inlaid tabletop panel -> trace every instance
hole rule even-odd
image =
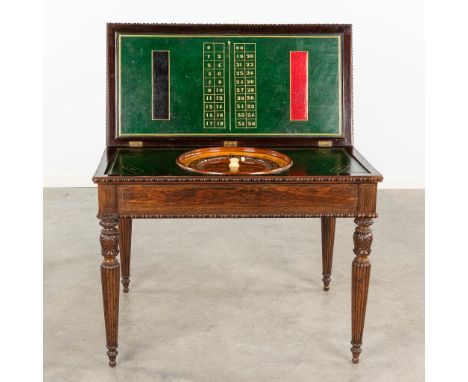
[[[289,156],[293,160],[293,165],[288,171],[278,174],[278,176],[303,176],[364,175],[368,175],[369,171],[355,158],[345,148],[305,148],[285,149],[274,149]],[[186,171],[179,167],[176,163],[176,159],[182,154],[190,150],[190,148],[182,149],[162,149],[158,148],[140,149],[136,149],[123,148],[117,150],[106,171],[106,175],[115,176],[196,176],[197,174]]]

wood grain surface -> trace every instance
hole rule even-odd
[[[222,214],[242,214],[246,215],[267,214],[284,214],[288,215],[299,214],[338,213],[352,213],[356,212],[358,200],[358,186],[353,184],[307,185],[253,185],[249,184],[235,185],[207,185],[201,184],[196,186],[183,184],[181,185],[160,185],[156,186],[146,185],[123,185],[119,186],[119,204],[118,208],[120,214],[159,214],[163,215]]]

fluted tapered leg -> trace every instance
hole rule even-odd
[[[130,279],[130,268],[131,248],[132,226],[132,218],[119,218],[119,241],[120,257],[122,269],[121,272],[122,274],[121,279],[122,277],[123,292],[128,293],[129,289]]]
[[[323,277],[322,279],[324,286],[324,290],[327,291],[329,290],[329,286],[331,279],[332,264],[335,232],[336,218],[332,217],[322,217],[321,220],[322,247],[322,273]]]
[[[373,222],[371,218],[357,218],[354,220],[357,225],[353,238],[354,242],[354,249],[355,257],[352,264],[352,338],[351,342],[352,346],[351,351],[353,355],[352,359],[353,363],[358,363],[361,350],[365,318],[369,283],[371,266],[368,256],[370,255],[373,238],[372,232],[370,228]]]
[[[118,325],[119,303],[119,291],[120,265],[117,258],[118,252],[118,245],[119,235],[117,226],[118,222],[118,218],[102,218],[99,224],[103,227],[101,231],[100,240],[103,259],[101,266],[101,278],[103,298],[105,324],[106,330],[107,350],[107,354],[109,358],[109,364],[112,368],[116,365],[116,361],[118,342]]]

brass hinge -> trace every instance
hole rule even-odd
[[[237,146],[238,142],[236,141],[224,141],[223,144],[224,147],[230,147]]]
[[[318,141],[318,147],[332,147],[333,144],[331,140],[325,140],[327,141],[323,140],[325,141]]]
[[[129,147],[135,148],[142,147],[143,147],[143,141],[129,141],[128,143]]]

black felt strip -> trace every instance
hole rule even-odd
[[[153,119],[169,119],[169,51],[153,51],[153,68],[152,66],[153,74]]]

